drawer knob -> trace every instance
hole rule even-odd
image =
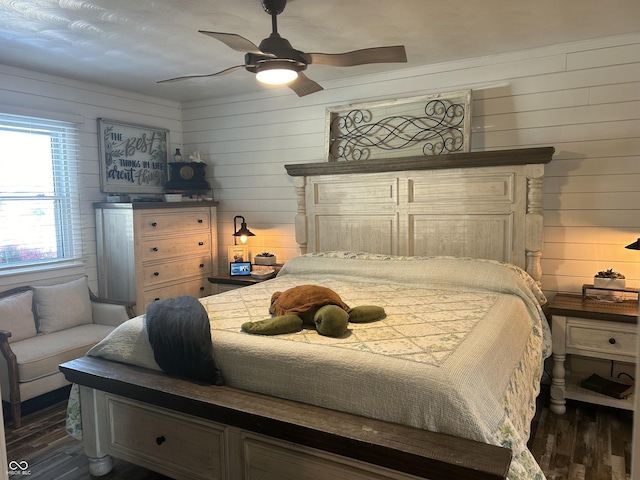
[[[200,289],[201,292],[205,290],[205,287],[203,286],[201,286]]]
[[[199,242],[198,244],[199,246],[203,246],[204,244],[204,242]]]
[[[205,265],[201,263],[199,266],[200,268],[204,268]]]
[[[158,251],[158,247],[153,247],[152,250],[153,252],[157,252]]]
[[[160,275],[159,272],[154,272],[153,275],[157,277],[158,276]]]
[[[155,301],[159,301],[160,299],[160,297],[157,297],[153,300]]]
[[[156,438],[156,441],[157,445],[162,445],[166,440],[167,439],[163,436],[160,436]]]
[[[614,338],[610,338],[609,341],[609,343],[613,345],[616,344],[616,339]]]
[[[198,223],[201,224],[203,223],[203,220],[202,219],[198,219]]]
[[[156,227],[157,226],[157,222],[152,222],[151,225],[152,227]]]

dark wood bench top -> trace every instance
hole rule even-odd
[[[363,417],[223,386],[204,385],[192,380],[167,376],[163,373],[92,357],[83,357],[60,365],[60,369],[71,382],[190,415],[236,427],[282,440],[299,444],[432,480],[458,479],[462,480],[506,479],[512,453],[509,449],[424,430]]]

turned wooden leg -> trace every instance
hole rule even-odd
[[[565,396],[566,386],[565,377],[566,373],[564,364],[566,355],[553,353],[552,382],[550,392],[550,410],[554,413],[560,415],[566,413],[566,403]]]
[[[89,471],[92,476],[102,476],[108,474],[112,470],[113,466],[113,461],[111,455],[107,455],[99,458],[92,457],[88,457],[89,461]]]

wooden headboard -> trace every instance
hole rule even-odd
[[[331,162],[284,165],[289,175],[293,176],[297,194],[296,239],[303,253],[335,250],[367,252],[394,255],[428,256],[441,255],[493,259],[512,263],[524,268],[539,284],[542,273],[540,265],[543,237],[542,188],[545,164],[551,161],[554,147],[463,153],[435,156],[344,162]]]

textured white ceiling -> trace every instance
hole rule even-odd
[[[271,21],[258,0],[0,0],[0,63],[180,101],[185,101],[260,90],[267,87],[259,85],[252,74],[241,70],[225,76],[158,85],[158,80],[189,74],[211,73],[245,62],[242,54],[196,31],[203,30],[238,33],[257,44],[271,33]],[[406,46],[409,63],[341,68],[311,65],[305,74],[320,83],[336,78],[436,63],[593,38],[640,32],[640,0],[634,0],[354,0],[289,0],[284,13],[278,17],[279,33],[301,51],[335,53],[368,47],[402,44]]]

